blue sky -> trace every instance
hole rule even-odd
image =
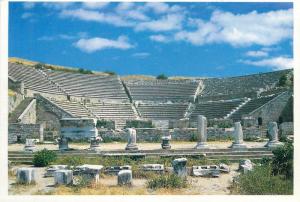
[[[221,77],[242,75],[291,68],[293,67],[293,7],[292,3],[162,3],[51,3],[11,2],[9,6],[9,57],[18,57],[30,60],[65,66],[80,67],[98,71],[114,71],[121,75],[137,74],[156,75],[163,73],[169,76],[181,75],[186,76],[204,76]]]

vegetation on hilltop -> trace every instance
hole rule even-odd
[[[163,80],[167,80],[168,78],[165,74],[161,74],[157,76],[156,79]]]

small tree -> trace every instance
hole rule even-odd
[[[57,156],[55,152],[54,151],[50,151],[46,149],[44,149],[42,150],[37,152],[34,156],[33,161],[33,165],[36,167],[42,167],[47,166],[52,162],[56,160]]]
[[[156,78],[156,79],[165,80],[169,78],[165,75],[163,74],[162,74],[158,75]]]
[[[286,74],[284,75],[282,75],[279,80],[278,86],[283,87],[285,87],[287,84],[288,79]]]
[[[34,68],[37,69],[43,69],[45,65],[42,63],[38,63],[34,65]]]
[[[116,75],[116,73],[112,71],[106,71],[103,73],[106,73],[112,76],[115,75]]]

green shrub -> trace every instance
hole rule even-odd
[[[94,73],[90,70],[85,69],[81,68],[77,70],[79,71],[78,72],[82,74],[92,74]]]
[[[189,141],[194,142],[198,140],[198,136],[196,132],[193,132],[190,136]]]
[[[293,184],[292,180],[285,180],[282,176],[278,175],[276,176],[272,175],[272,167],[269,165],[263,165],[265,166],[255,167],[253,171],[248,173],[239,175],[234,181],[232,186],[231,189],[232,194],[236,194],[257,195],[282,194],[292,194],[293,192]]]
[[[273,149],[274,158],[272,164],[272,168],[273,174],[278,175],[284,175],[286,178],[291,179],[293,178],[293,144],[289,142],[288,142],[284,144],[284,146],[279,147],[274,150]]]
[[[36,167],[42,167],[47,166],[52,162],[56,160],[57,156],[55,152],[54,151],[50,151],[46,149],[44,149],[42,150],[37,152],[34,156],[33,161],[33,165]]]
[[[46,64],[40,63],[38,63],[34,65],[34,68],[37,69],[43,69],[45,65]]]
[[[83,188],[90,187],[92,185],[92,181],[86,176],[82,175],[78,175],[78,176],[75,177],[77,178],[74,178],[75,183],[72,186],[72,188],[74,191],[75,192],[81,191],[79,190]]]
[[[115,129],[115,123],[114,121],[101,119],[101,120],[99,119],[98,121],[97,119],[96,127],[99,128],[103,127],[109,129]]]
[[[104,73],[106,73],[112,76],[115,75],[116,75],[116,73],[112,71],[104,71]]]
[[[162,74],[158,75],[156,78],[156,79],[165,80],[169,78],[165,75],[163,74]]]
[[[126,128],[154,128],[153,123],[152,125],[152,121],[135,120],[127,120],[126,123]]]
[[[152,189],[167,188],[183,188],[187,187],[187,183],[186,180],[183,179],[177,176],[177,175],[172,174],[170,175],[161,175],[153,178],[147,181],[147,187]]]

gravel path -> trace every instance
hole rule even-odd
[[[101,150],[105,151],[114,150],[121,150],[125,149],[126,145],[126,143],[114,142],[112,143],[102,143],[101,146]],[[190,149],[195,147],[196,143],[197,142],[171,142],[172,148],[173,149]],[[161,147],[160,143],[138,143],[138,145],[139,149],[144,150],[161,149]],[[226,142],[208,142],[210,148],[227,148],[232,144],[231,140]],[[69,146],[71,148],[81,150],[90,148],[88,143],[84,144],[80,143],[70,143]],[[38,150],[40,150],[44,148],[46,148],[50,150],[58,150],[58,145],[50,144],[38,144],[37,146]],[[8,151],[22,151],[24,148],[24,144],[12,144],[8,146]],[[245,142],[249,148],[256,147],[262,147],[267,143],[265,142]]]

